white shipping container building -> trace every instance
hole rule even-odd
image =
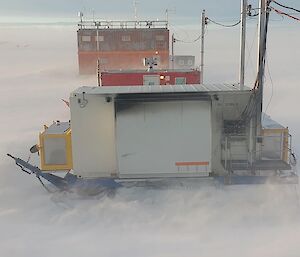
[[[292,149],[291,138],[288,128],[277,123],[262,113],[266,46],[270,6],[270,1],[260,0],[257,75],[254,85],[250,88],[244,86],[245,71],[246,15],[254,11],[248,8],[245,0],[243,2],[241,15],[240,74],[239,84],[202,85],[173,85],[155,86],[161,83],[143,83],[152,85],[133,86],[81,87],[71,93],[70,100],[71,122],[55,122],[49,126],[44,126],[44,130],[39,136],[39,143],[30,148],[30,153],[40,153],[40,168],[12,155],[8,154],[24,172],[35,174],[42,184],[41,176],[61,190],[69,190],[73,188],[101,192],[105,189],[112,190],[136,180],[148,182],[160,180],[169,182],[171,178],[191,178],[192,182],[196,178],[211,177],[225,184],[260,184],[272,182],[287,183],[298,183],[298,176],[295,168],[297,161]],[[206,18],[204,10],[202,16],[202,31],[205,32]],[[54,175],[53,172],[66,172],[64,177]],[[204,32],[201,47],[201,53],[204,54]],[[203,63],[201,63],[201,76],[203,80]]]
[[[40,133],[39,144],[30,148],[31,153],[40,152],[41,169],[25,161],[9,154],[23,170],[33,173],[49,181],[61,190],[75,189],[89,194],[104,192],[109,193],[121,186],[134,186],[138,184],[143,186],[176,183],[186,181],[195,182],[216,180],[225,184],[298,183],[298,177],[293,168],[297,162],[292,150],[291,137],[287,128],[282,126],[260,112],[261,105],[257,93],[246,87],[242,89],[237,85],[195,85],[92,87],[81,87],[70,94],[71,122],[55,122]],[[67,172],[64,177],[54,175],[53,172]]]
[[[134,178],[190,177],[200,177],[212,175],[222,175],[227,172],[224,166],[226,151],[224,154],[224,127],[225,121],[239,120],[242,113],[249,101],[251,91],[248,87],[241,91],[238,85],[175,85],[169,86],[102,87],[82,87],[73,92],[70,98],[72,138],[73,169],[75,174],[86,178],[101,177]],[[234,143],[240,146],[238,159],[248,162],[249,144],[249,132],[246,128],[242,133],[245,140],[238,140]],[[227,162],[234,160],[228,159]]]

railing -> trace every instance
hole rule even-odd
[[[155,20],[157,21],[81,21],[77,26],[81,29],[120,29],[139,28],[168,28],[168,22],[163,20],[161,21]]]
[[[276,131],[268,130],[269,135],[266,135],[266,133],[262,133],[262,136],[258,136],[255,141],[262,143],[255,149],[251,149],[250,145],[251,143],[249,138],[243,135],[228,135],[223,139],[222,159],[226,170],[234,170],[234,165],[242,169],[249,169],[258,163],[276,163],[281,166],[285,164],[288,166],[293,165],[295,161],[295,157],[292,151],[292,138],[287,129],[277,130]]]

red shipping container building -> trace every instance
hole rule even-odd
[[[158,64],[157,68],[166,70],[169,66],[169,32],[167,22],[159,21],[136,21],[132,22],[128,21],[120,22],[116,21],[106,22],[81,22],[77,31],[78,47],[78,52],[79,70],[80,74],[95,74],[97,70],[97,64],[99,59],[99,66],[101,71],[107,70],[140,69],[144,68],[143,63],[144,58],[156,57],[158,60]]]
[[[156,70],[148,72],[149,71],[133,70],[128,71],[109,71],[101,73],[101,86],[127,86],[150,85],[164,85],[187,84],[200,84],[200,70]]]

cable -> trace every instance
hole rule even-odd
[[[265,110],[265,114],[266,114],[268,109],[273,97],[274,91],[274,85],[272,77],[270,72],[268,58],[266,58],[267,62],[267,66],[266,64],[268,74],[270,79],[271,85],[271,95],[268,103]],[[265,117],[266,116],[263,116],[263,121]]]
[[[201,36],[202,35],[198,36],[195,40],[189,41],[182,40],[180,39],[174,38],[175,41],[185,43],[194,43],[198,41],[199,39],[200,41]]]
[[[292,7],[286,6],[282,4],[277,2],[278,1],[273,0],[271,1],[278,5],[284,8],[292,10],[300,13],[300,10]]]
[[[251,54],[254,46],[255,41],[257,37],[258,29],[258,24],[257,22],[256,27],[255,34],[254,34],[251,45],[250,50],[247,42],[246,43],[247,48],[248,52],[247,61],[245,67],[247,71],[247,68],[250,62],[251,68],[253,69],[254,77],[255,75],[255,70],[254,65],[251,58]]]
[[[300,22],[300,18],[298,18],[289,14],[274,8],[275,7],[271,7],[270,5],[270,8],[276,12],[276,13],[280,15],[284,15],[290,18]]]
[[[201,33],[196,39],[189,41],[184,40],[180,39],[174,38],[175,41],[183,43],[194,43],[200,40],[201,38]],[[204,28],[204,35],[206,35],[207,31],[207,23]]]
[[[240,24],[241,22],[241,20],[240,20],[237,22],[233,24],[229,25],[222,24],[211,19],[207,17],[206,16],[207,20],[208,20],[213,23],[220,26],[227,27],[234,27]]]

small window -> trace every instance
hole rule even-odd
[[[186,84],[186,78],[184,77],[176,77],[175,80],[175,84],[178,85],[182,85]]]
[[[180,60],[179,59],[178,64],[182,66],[185,64],[184,61],[185,60]]]
[[[106,58],[99,58],[99,63],[102,64],[107,64],[108,63],[108,59]]]
[[[189,59],[188,61],[188,65],[193,65],[193,60]]]
[[[122,41],[127,42],[131,41],[131,39],[130,35],[123,35],[122,37]]]
[[[96,35],[95,40],[99,42],[103,42],[104,40],[104,36],[100,35],[98,35],[98,39]]]
[[[159,41],[164,41],[165,39],[164,35],[156,35],[156,40]]]
[[[82,36],[82,42],[91,42],[91,36]]]

